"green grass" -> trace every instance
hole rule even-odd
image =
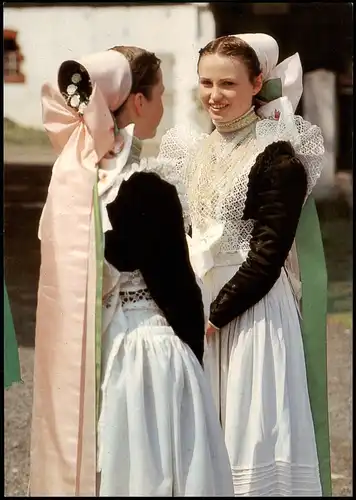
[[[8,144],[27,146],[49,146],[50,148],[50,143],[46,133],[44,130],[37,129],[29,127],[25,127],[18,124],[10,119],[5,117],[4,120],[4,142]]]
[[[337,323],[342,325],[345,330],[351,330],[352,328],[352,313],[337,313],[333,314],[328,314],[329,325],[331,323]]]

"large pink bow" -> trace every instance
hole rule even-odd
[[[93,245],[93,188],[97,178],[96,164],[114,145],[114,125],[111,113],[99,88],[95,84],[89,103],[82,116],[67,106],[63,96],[47,83],[42,90],[43,120],[52,143],[59,156],[53,168],[47,199],[42,215],[40,227],[41,249],[41,265],[38,294],[34,382],[34,396],[31,453],[31,496],[96,496],[96,436],[95,401],[95,347],[93,321],[94,312],[95,272],[92,267]]]
[[[73,133],[78,134],[77,153],[83,163],[83,167],[93,168],[101,159],[114,146],[114,125],[113,118],[105,99],[97,85],[94,84],[93,91],[89,102],[82,115],[72,108],[67,105],[64,98],[59,91],[52,87],[49,83],[45,83],[42,88],[42,98],[43,120],[44,126],[50,138],[52,144],[56,152],[60,154],[65,147],[70,144],[69,140]]]

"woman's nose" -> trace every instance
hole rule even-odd
[[[209,101],[216,102],[220,100],[221,98],[221,93],[219,88],[217,87],[213,87],[211,90],[210,97]]]

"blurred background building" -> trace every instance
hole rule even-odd
[[[151,145],[150,152],[154,152],[163,132],[177,123],[189,123],[193,121],[205,128],[209,128],[209,120],[200,113],[196,105],[195,94],[197,83],[197,70],[196,65],[198,50],[215,36],[215,20],[208,3],[167,3],[153,4],[149,2],[133,3],[120,2],[116,4],[94,3],[80,4],[72,3],[65,6],[59,3],[53,4],[11,4],[4,10],[5,78],[4,105],[6,117],[22,125],[42,128],[40,97],[41,86],[45,81],[56,82],[58,68],[63,60],[77,58],[87,54],[105,50],[116,45],[136,45],[156,53],[161,60],[165,86],[164,102],[165,112],[155,140]]]
[[[352,171],[353,121],[353,4],[338,2],[310,2],[247,3],[218,1],[211,4],[211,9],[214,15],[217,36],[245,32],[265,32],[273,36],[278,41],[280,50],[280,61],[299,51],[304,71],[304,93],[297,112],[313,123],[320,125],[324,136],[326,153],[323,174],[317,187],[319,196],[328,195],[335,182],[335,174],[339,171]]]
[[[196,64],[199,49],[216,36],[246,32],[267,32],[276,38],[280,47],[280,61],[298,50],[304,69],[304,94],[297,112],[322,128],[326,145],[325,166],[319,189],[325,193],[333,184],[337,170],[352,170],[353,61],[352,4],[339,2],[285,3],[249,3],[216,1],[197,3],[184,2],[174,3],[131,2],[109,3],[21,3],[5,4],[4,15],[4,106],[6,118],[26,127],[41,128],[40,88],[44,81],[55,81],[57,69],[63,60],[106,49],[116,45],[138,45],[154,52],[162,59],[166,90],[164,99],[165,111],[156,139],[145,147],[154,154],[163,132],[176,123],[194,123],[203,130],[210,131],[211,123],[198,103]]]

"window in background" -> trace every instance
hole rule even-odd
[[[21,71],[21,64],[23,60],[23,57],[20,51],[20,49],[17,43],[17,32],[13,30],[4,29],[4,83],[24,83],[25,79],[24,75]]]

